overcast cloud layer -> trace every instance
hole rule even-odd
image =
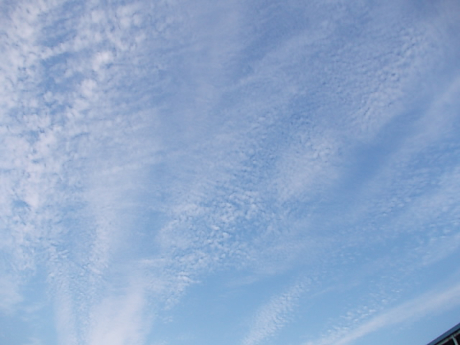
[[[425,344],[460,321],[460,2],[453,0],[427,1],[261,1],[157,0],[122,1],[0,0],[0,343],[12,345],[161,345],[198,344],[241,345],[352,345]]]

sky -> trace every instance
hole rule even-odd
[[[376,345],[401,344],[425,345],[460,321],[460,38],[460,2],[453,0],[352,0],[244,0],[217,1],[203,0],[0,0],[0,343],[11,345]]]

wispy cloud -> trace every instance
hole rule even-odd
[[[0,310],[4,313],[8,314],[13,312],[17,304],[23,300],[23,298],[19,292],[19,284],[14,280],[18,279],[14,276],[3,274],[0,280]]]
[[[356,147],[385,145],[379,141],[387,128],[418,101],[402,97],[418,88],[421,73],[434,67],[437,56],[430,47],[436,40],[430,26],[402,20],[397,14],[381,18],[380,13],[399,14],[400,7],[371,12],[358,6],[353,9],[368,17],[358,38],[344,35],[339,25],[347,25],[348,13],[334,2],[289,7],[289,13],[270,7],[260,9],[257,4],[165,1],[161,2],[50,1],[19,1],[2,6],[0,77],[0,222],[0,247],[7,259],[0,269],[0,308],[12,311],[25,297],[20,290],[34,273],[45,282],[55,309],[55,326],[61,344],[143,344],[157,314],[171,312],[192,285],[220,270],[249,270],[248,282],[297,267],[298,258],[308,270],[315,259],[326,266],[338,257],[350,257],[359,245],[390,242],[398,229],[418,227],[444,214],[451,223],[458,214],[458,170],[453,165],[440,174],[410,175],[414,158],[442,137],[444,129],[455,121],[458,80],[450,86],[430,112],[414,126],[415,135],[405,137],[379,162],[383,168],[354,175],[349,166],[369,167]],[[256,345],[276,335],[289,321],[308,284],[298,282],[257,310],[243,345]],[[427,265],[442,258],[432,254],[421,254],[425,248],[445,248],[455,253],[459,239],[452,230],[443,240],[434,232],[418,248],[417,255]],[[383,316],[349,334],[350,340],[390,322]],[[416,191],[431,175],[437,175],[437,185],[428,193]],[[392,215],[377,226],[362,223],[387,211]],[[454,104],[437,128],[431,127],[448,102]],[[397,38],[379,36],[387,23],[394,25]],[[341,193],[346,185],[363,186],[357,193]],[[445,302],[432,296],[433,308]],[[360,180],[353,185],[346,174]],[[291,26],[293,16],[301,23]]]
[[[249,332],[242,342],[243,345],[254,345],[259,344],[269,338],[272,337],[288,323],[299,299],[306,290],[306,284],[305,283],[297,283],[292,286],[286,291],[279,295],[273,297],[255,313],[254,319],[250,326],[251,327]]]
[[[93,304],[102,290],[109,265],[121,241],[129,220],[125,218],[120,222],[122,212],[129,208],[139,186],[132,183],[142,171],[142,160],[152,146],[134,156],[132,142],[134,113],[127,123],[116,114],[115,107],[110,101],[114,97],[113,88],[117,86],[116,73],[108,72],[109,65],[122,62],[134,43],[139,43],[132,34],[122,36],[123,30],[128,31],[136,24],[135,8],[128,12],[123,6],[115,17],[94,2],[95,7],[85,12],[77,4],[68,2],[32,2],[22,1],[8,7],[8,24],[4,26],[5,38],[2,42],[6,57],[1,65],[2,89],[2,172],[2,217],[7,234],[3,233],[2,249],[11,257],[10,262],[16,277],[25,282],[26,269],[34,269],[37,265],[48,274],[49,290],[53,291],[56,315],[56,327],[62,343],[75,344],[85,341],[85,319],[93,308]],[[4,283],[1,291],[13,304],[21,299],[17,287]],[[120,152],[122,147],[132,149],[125,160],[114,159],[114,151]],[[109,31],[109,26],[121,20],[123,28],[117,26],[119,32]],[[51,27],[58,29],[50,33]]]
[[[103,344],[143,344],[145,336],[149,331],[149,326],[152,322],[152,318],[148,314],[145,308],[146,303],[145,298],[145,294],[140,284],[134,284],[125,294],[112,296],[104,298],[100,303],[95,306],[91,316],[91,325],[88,330],[89,334],[85,342],[92,345]]]
[[[430,314],[435,314],[448,309],[457,307],[460,303],[460,284],[458,284],[443,290],[432,291],[391,309],[387,310],[380,314],[356,325],[350,325],[342,329],[331,331],[332,334],[306,343],[306,345],[327,345],[331,344],[344,345],[351,344],[356,340],[381,329],[392,325],[416,320],[424,317]]]

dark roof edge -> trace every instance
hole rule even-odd
[[[437,338],[431,342],[426,345],[435,345],[439,342],[443,340],[453,334],[460,330],[460,323],[458,324],[447,331]]]

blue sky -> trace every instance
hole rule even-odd
[[[124,1],[5,0],[0,2],[0,343],[12,345],[171,345],[181,344],[264,345],[351,345],[426,344],[460,321],[460,40],[460,5],[456,0],[430,1],[222,1],[194,0]]]

